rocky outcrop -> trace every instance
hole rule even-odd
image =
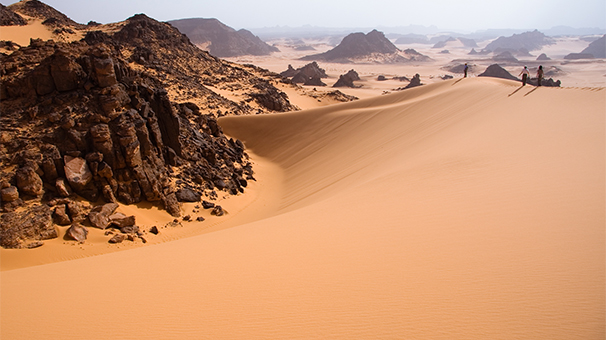
[[[67,26],[72,27],[83,28],[86,26],[77,23],[60,12],[38,0],[27,0],[23,1],[20,1],[8,6],[7,8],[14,12],[25,14],[25,15],[43,20],[43,24],[52,27],[65,27]]]
[[[488,51],[496,51],[498,48],[501,51],[517,51],[521,49],[524,49],[528,51],[538,50],[544,46],[553,44],[555,43],[554,39],[546,36],[537,30],[529,32],[525,32],[520,34],[515,34],[509,37],[500,37],[488,44],[484,49]]]
[[[519,81],[519,79],[512,75],[506,70],[497,64],[493,64],[488,67],[484,72],[478,75],[480,77],[493,77],[512,80]]]
[[[354,84],[354,81],[360,80],[358,73],[354,70],[353,69],[344,74],[345,75],[340,75],[339,80],[332,86],[335,87],[347,87],[354,88],[359,87]]]
[[[34,205],[29,209],[19,212],[10,212],[2,214],[0,218],[0,246],[7,248],[19,248],[28,240],[45,240],[59,237],[58,233],[52,219],[51,211],[47,205]]]
[[[195,44],[203,48],[208,50],[211,55],[219,57],[233,57],[245,55],[267,55],[279,51],[276,47],[268,45],[259,38],[247,30],[242,29],[237,31],[232,28],[225,25],[216,19],[193,18],[170,21],[168,23],[175,27],[184,34]]]
[[[590,43],[588,47],[581,51],[581,54],[590,54],[594,56],[596,58],[606,58],[606,35],[605,35],[600,38]]]
[[[304,83],[310,83],[312,78],[320,79],[328,77],[324,69],[320,68],[318,64],[315,61],[295,70],[290,64],[289,68],[285,71],[280,74],[284,77],[292,77],[291,82],[295,84],[301,83],[305,85],[308,85]],[[316,79],[314,82],[318,82]],[[323,84],[318,86],[324,86]]]
[[[0,3],[0,26],[16,26],[14,25],[22,26],[27,25],[27,21],[21,16],[5,6]]]
[[[424,84],[421,83],[420,75],[419,74],[415,74],[408,85],[403,89],[408,89],[414,87],[420,86]]]
[[[180,216],[180,204],[175,192],[188,187],[207,197],[217,197],[217,190],[235,195],[244,192],[247,182],[253,179],[253,170],[241,142],[224,136],[214,115],[204,112],[195,104],[188,102],[178,104],[170,100],[162,82],[149,73],[132,69],[111,40],[103,44],[90,39],[69,44],[33,40],[31,45],[2,58],[4,71],[1,75],[0,122],[3,128],[0,144],[3,224],[1,246],[6,247],[23,247],[26,239],[39,240],[57,236],[53,220],[60,225],[89,222],[99,228],[128,223],[129,219],[112,220],[105,208],[119,202],[131,204],[143,201],[160,202],[169,213],[175,216]],[[286,95],[261,78],[256,80],[254,97],[269,110],[282,111],[293,110]],[[91,212],[75,203],[73,194],[92,202],[102,199],[106,204]],[[10,210],[23,206],[24,213],[16,214]],[[23,214],[40,215],[37,219]],[[143,39],[144,34],[130,39]],[[24,218],[31,221],[19,224]]]
[[[354,63],[358,62],[367,63],[391,63],[408,62],[412,60],[405,54],[401,54],[399,49],[385,37],[384,33],[374,30],[367,34],[361,33],[352,33],[345,37],[338,46],[324,53],[312,55],[301,58],[301,60],[312,60],[333,62],[346,63]]]
[[[512,53],[508,51],[504,51],[499,54],[494,56],[492,59],[495,61],[502,62],[500,63],[507,62],[517,63],[518,61],[512,54]]]

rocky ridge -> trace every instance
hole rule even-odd
[[[216,19],[192,18],[190,19],[185,19],[169,21],[168,23],[172,25],[188,36],[192,43],[198,46],[207,48],[211,55],[219,57],[233,57],[245,55],[257,55],[255,56],[267,55],[279,51],[276,47],[270,46],[249,31],[242,29],[237,31],[232,28],[225,25]]]
[[[41,240],[57,237],[56,225],[74,225],[72,237],[80,241],[87,236],[80,226],[100,227],[97,208],[118,202],[132,204],[144,201],[157,202],[175,217],[181,214],[180,201],[216,198],[221,191],[230,194],[242,193],[250,180],[254,180],[252,167],[240,141],[226,138],[216,120],[217,115],[293,110],[286,95],[273,87],[272,82],[280,76],[252,66],[238,66],[215,58],[193,46],[186,37],[168,24],[158,22],[143,15],[137,15],[123,23],[116,32],[89,31],[83,40],[71,43],[36,40],[8,55],[0,53],[0,122],[2,126],[0,141],[2,215],[0,219],[0,246],[12,248],[40,246]],[[208,88],[226,84],[251,89],[249,102],[234,103],[218,95]],[[114,210],[103,218],[133,238],[139,236],[135,228],[125,228],[135,224],[134,218],[116,215]],[[169,94],[171,86],[181,87],[193,101],[175,101]],[[253,101],[259,104],[257,108],[251,107]]]
[[[429,57],[423,55],[411,49],[401,51],[381,32],[374,30],[366,34],[360,32],[347,35],[338,46],[324,53],[306,56],[300,59],[307,60],[322,61],[342,63],[398,63],[429,60]]]

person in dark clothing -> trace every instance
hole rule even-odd
[[[465,63],[464,68],[464,78],[465,78],[467,77],[468,67],[467,63]]]
[[[541,83],[544,76],[544,72],[542,66],[543,65],[540,65],[537,71],[537,86],[541,86]]]
[[[525,86],[530,74],[528,69],[527,66],[524,66],[524,68],[520,74],[521,76],[522,74],[522,86]]]

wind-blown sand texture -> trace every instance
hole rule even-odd
[[[257,175],[260,189],[256,201],[231,214],[233,227],[210,233],[126,251],[2,272],[1,339],[181,339],[185,338],[244,339],[597,339],[605,337],[605,117],[606,97],[604,88],[536,88],[501,79],[469,78],[441,82],[383,96],[292,113],[221,118],[225,132],[244,141],[259,169],[274,169]]]

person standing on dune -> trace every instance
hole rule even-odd
[[[464,68],[464,78],[465,78],[467,77],[468,67],[467,63],[465,63]]]
[[[521,76],[522,74],[522,86],[525,86],[530,74],[528,69],[527,66],[524,66],[524,68],[520,74]]]
[[[541,83],[544,76],[544,72],[542,66],[543,65],[540,65],[537,71],[537,86],[541,86]]]

